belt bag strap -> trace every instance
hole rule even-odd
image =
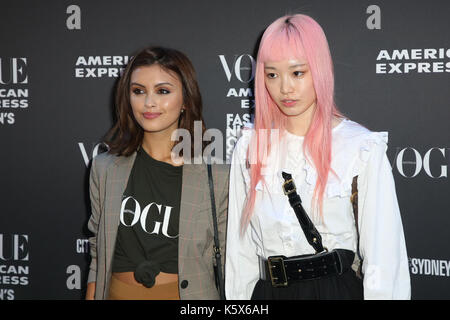
[[[321,236],[308,216],[305,211],[301,203],[302,202],[300,197],[297,193],[295,184],[291,175],[282,171],[282,175],[285,181],[282,186],[284,193],[288,196],[290,204],[292,207],[309,244],[315,249],[316,253],[324,252],[324,250],[329,251],[323,247],[322,242]]]

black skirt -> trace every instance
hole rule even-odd
[[[325,277],[319,279],[300,281],[291,283],[288,287],[273,287],[270,280],[259,280],[256,284],[251,299],[254,300],[363,300],[363,285],[362,280],[357,277],[354,271],[351,269],[340,275]]]

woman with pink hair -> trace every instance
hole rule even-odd
[[[332,61],[326,37],[320,25],[309,16],[299,14],[278,18],[264,32],[258,52],[255,80],[255,117],[253,129],[245,129],[233,152],[230,180],[225,283],[226,299],[410,299],[410,279],[404,233],[391,168],[386,155],[388,132],[373,132],[346,118],[338,111],[334,101],[334,78]]]

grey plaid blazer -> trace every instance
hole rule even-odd
[[[178,261],[180,299],[219,299],[219,295],[215,285],[213,262],[215,264],[213,252],[213,242],[214,231],[212,221],[212,214],[206,165],[184,164],[182,174],[182,190],[180,211]],[[91,216],[88,223],[88,229],[95,235],[89,239],[91,259],[88,282],[96,282],[95,299],[106,299],[108,294],[111,272],[112,261],[119,222],[120,210],[122,198],[137,152],[128,157],[116,156],[106,153],[99,154],[93,159],[90,175]],[[228,201],[229,165],[212,165],[219,234],[222,257],[222,269],[224,265]]]

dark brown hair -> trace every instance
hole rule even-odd
[[[115,102],[117,121],[105,136],[105,142],[109,147],[109,153],[121,156],[129,156],[141,146],[144,134],[144,131],[134,118],[130,102],[130,81],[133,71],[139,67],[157,64],[165,70],[174,72],[179,78],[182,84],[183,100],[185,111],[180,115],[178,128],[186,129],[190,132],[191,138],[191,155],[194,156],[194,121],[202,121],[202,137],[205,130],[205,127],[202,115],[202,100],[194,69],[192,64],[185,54],[174,49],[159,47],[147,47],[135,54],[126,67],[117,85]]]

